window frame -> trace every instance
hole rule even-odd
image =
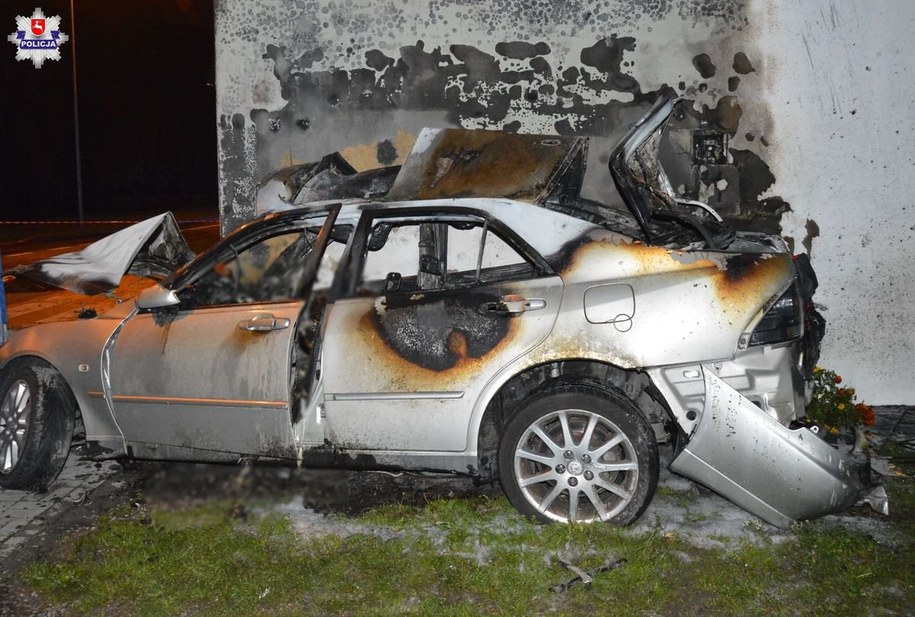
[[[325,231],[326,224],[331,220],[331,229],[326,231],[329,236],[336,223],[341,207],[339,202],[323,208],[301,212],[275,213],[265,215],[263,219],[248,223],[240,227],[163,281],[162,285],[175,292],[180,299],[181,294],[220,263],[237,256],[257,243],[283,234],[297,231],[302,232],[313,219],[324,217],[316,242],[321,238],[321,231]],[[233,307],[294,302],[307,300],[307,293],[303,297],[278,300],[199,305],[186,305],[184,301],[179,305],[179,310],[203,310],[220,307]],[[347,244],[352,244],[352,238],[356,231],[354,227]],[[322,257],[330,238],[321,247]],[[317,269],[312,274],[312,278],[316,277]]]
[[[359,297],[357,292],[367,256],[367,246],[371,231],[376,222],[388,220],[404,224],[437,223],[444,223],[465,221],[480,224],[486,223],[490,231],[497,234],[499,238],[519,255],[530,263],[534,270],[531,278],[539,278],[556,274],[545,258],[532,248],[530,244],[499,219],[482,209],[456,206],[416,207],[392,208],[378,205],[373,207],[364,208],[354,234],[341,260],[340,271],[332,289],[332,299]],[[491,281],[480,281],[479,286],[499,283]],[[458,291],[473,287],[459,287],[451,291]],[[433,291],[450,291],[445,288]]]

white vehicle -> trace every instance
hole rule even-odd
[[[731,231],[707,205],[675,200],[656,157],[659,136],[675,102],[662,100],[611,154],[611,170],[631,216],[579,197],[587,144],[585,139],[449,129],[423,132],[403,168],[357,173],[329,160],[280,174],[262,186],[287,188],[284,209],[247,224],[137,297],[98,317],[15,330],[0,352],[0,486],[35,490],[53,481],[67,458],[75,421],[80,416],[93,457],[224,462],[282,461],[299,465],[446,472],[499,481],[517,510],[545,521],[607,521],[624,525],[638,518],[652,499],[659,473],[658,442],[674,442],[672,470],[702,483],[772,524],[780,525],[844,509],[865,497],[885,508],[885,492],[872,485],[866,455],[840,452],[798,421],[805,415],[805,387],[818,352],[823,325],[810,300],[816,282],[806,260],[793,260],[781,238]],[[96,289],[156,255],[161,263],[185,254],[168,216],[121,234],[119,259],[99,249],[33,266],[30,275],[85,291],[87,277]]]

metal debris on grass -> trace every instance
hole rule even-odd
[[[586,571],[579,568],[564,559],[560,559],[559,563],[576,576],[567,581],[550,587],[550,590],[555,593],[563,593],[576,584],[581,584],[584,588],[589,588],[595,576],[600,573],[616,569],[627,563],[626,559],[609,560],[597,568],[590,571]]]

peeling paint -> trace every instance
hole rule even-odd
[[[707,79],[712,77],[716,74],[717,68],[712,61],[709,55],[705,53],[695,55],[692,61],[694,67],[703,79]]]
[[[819,237],[820,233],[819,225],[813,219],[807,219],[805,226],[806,234],[802,242],[802,244],[805,248],[808,255],[812,255],[812,249],[813,239]]]
[[[749,60],[759,54],[751,45],[723,58],[713,46],[718,38],[735,35],[750,27],[745,1],[645,0],[553,3],[548,0],[476,2],[387,3],[260,0],[253,3],[225,0],[217,2],[219,113],[245,113],[254,125],[255,180],[275,170],[286,157],[301,161],[315,160],[327,152],[355,147],[373,151],[360,169],[390,164],[392,153],[386,144],[396,129],[416,136],[423,126],[481,128],[615,139],[661,93],[670,92],[672,84],[697,102],[694,124],[736,135],[744,114],[737,90],[754,87],[736,76],[756,72]],[[728,176],[726,189],[708,189],[742,229],[778,230],[780,213],[787,210],[787,203],[772,204],[753,197],[748,203],[737,179]],[[605,168],[607,151],[593,150],[584,187],[586,196],[615,207],[620,203]],[[238,190],[223,190],[222,207],[229,219],[248,209],[249,196]],[[700,197],[699,175],[683,164],[684,173],[678,180],[688,198]],[[750,165],[746,156],[737,174],[766,174],[767,166],[762,160]],[[236,177],[240,171],[232,156],[223,156],[223,177]],[[250,96],[244,83],[260,84],[259,97]]]
[[[755,70],[746,54],[743,52],[737,52],[734,56],[732,68],[739,74],[745,75],[756,71]]]

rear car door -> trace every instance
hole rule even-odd
[[[365,214],[351,249],[348,284],[343,285],[327,316],[322,365],[325,393],[327,438],[338,448],[360,450],[461,452],[466,449],[469,424],[474,407],[483,388],[499,371],[542,341],[553,327],[562,295],[562,282],[522,240],[482,213],[416,214],[407,216],[391,211]]]
[[[197,458],[190,450],[227,452],[248,455],[287,457],[296,456],[291,417],[293,400],[292,387],[296,374],[307,372],[308,352],[302,344],[310,324],[299,324],[308,309],[317,264],[325,248],[338,208],[293,219],[288,217],[257,226],[196,264],[174,286],[181,303],[178,307],[138,313],[125,322],[106,354],[105,364],[110,376],[110,399],[116,419],[128,443],[143,456],[168,458],[180,454]]]

